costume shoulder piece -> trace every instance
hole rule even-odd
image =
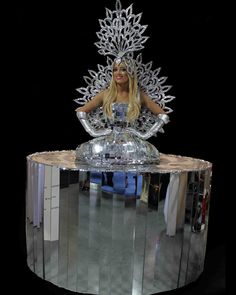
[[[75,89],[82,95],[74,101],[82,106],[94,97],[95,95],[108,87],[112,76],[112,68],[115,61],[125,62],[129,74],[136,75],[138,81],[138,85],[146,94],[152,98],[154,102],[158,103],[167,114],[173,111],[167,104],[176,97],[167,94],[171,86],[165,84],[167,77],[159,77],[161,68],[153,69],[152,62],[143,63],[142,55],[139,51],[143,49],[148,37],[143,35],[148,25],[140,25],[142,13],[134,14],[132,4],[126,9],[122,8],[120,0],[117,0],[115,8],[113,11],[106,8],[106,15],[105,19],[99,19],[99,23],[101,28],[97,34],[98,40],[95,44],[98,48],[98,53],[102,55],[106,56],[106,65],[97,65],[97,70],[89,70],[88,75],[84,77],[87,86]],[[140,133],[147,133],[150,128],[155,124],[157,117],[147,110],[142,108],[139,118],[133,127]],[[99,108],[88,114],[87,118],[91,126],[96,130],[107,128],[105,117],[104,119],[102,108]]]

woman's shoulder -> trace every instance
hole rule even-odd
[[[107,94],[109,89],[107,88],[103,90],[100,92],[104,95],[106,95]]]
[[[144,89],[142,88],[138,88],[138,91],[140,96],[144,96],[146,94]]]
[[[105,97],[103,96],[106,96],[108,92],[108,89],[105,89],[98,93],[99,96],[103,98]]]
[[[102,100],[104,99],[104,95],[105,97],[107,93],[107,89],[103,90],[97,93],[93,98],[94,99],[103,101]]]
[[[147,100],[151,99],[145,90],[146,89],[141,89],[140,87],[139,92],[140,100],[141,104],[145,103]]]
[[[145,97],[145,93],[143,89],[141,88],[138,89],[138,94],[141,105],[144,101]]]

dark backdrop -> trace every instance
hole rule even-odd
[[[12,188],[11,201],[14,212],[14,239],[12,255],[15,267],[10,269],[9,278],[14,278],[17,288],[32,288],[25,285],[39,286],[40,281],[27,271],[26,262],[24,221],[26,170],[26,156],[31,153],[50,150],[75,149],[78,144],[90,139],[79,123],[74,111],[77,105],[73,100],[79,96],[75,89],[85,85],[83,78],[88,69],[97,70],[97,64],[105,64],[105,57],[99,55],[94,44],[97,40],[95,32],[99,31],[98,18],[105,18],[105,6],[113,10],[115,1],[100,0],[96,2],[85,1],[81,3],[69,2],[46,4],[32,2],[28,5],[18,4],[12,10],[9,23],[13,24],[9,38],[11,42],[11,61],[13,68],[11,75],[11,87],[9,88],[12,98],[10,102],[11,116],[15,122],[10,134],[14,143],[11,147],[15,167],[11,174],[15,184]],[[219,72],[219,65],[221,61],[221,54],[219,50],[219,37],[221,33],[221,24],[219,9],[216,5],[191,1],[187,4],[175,3],[178,1],[165,1],[160,2],[152,0],[134,1],[134,13],[143,12],[141,24],[149,24],[145,34],[150,36],[142,51],[144,62],[153,61],[153,68],[162,67],[161,76],[168,76],[167,83],[173,86],[169,93],[177,97],[170,104],[174,111],[170,116],[171,122],[165,128],[165,134],[161,134],[149,140],[156,145],[161,152],[201,158],[213,162],[213,173],[208,242],[207,250],[208,255],[225,245],[225,240],[221,230],[225,226],[224,191],[221,155],[218,151],[222,146],[224,132],[219,117],[221,111],[217,106],[217,102],[220,98],[221,76]],[[131,1],[123,1],[123,6],[127,8]]]

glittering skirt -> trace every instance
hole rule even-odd
[[[93,166],[107,166],[115,164],[115,165],[144,164],[158,164],[160,156],[158,151],[155,146],[150,143],[146,141],[141,139],[134,135],[124,131],[125,132],[113,132],[109,135],[96,138],[87,142],[83,143],[77,147],[76,152],[76,161],[83,163],[87,163]]]

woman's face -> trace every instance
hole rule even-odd
[[[113,75],[114,79],[117,84],[124,84],[128,82],[129,80],[128,74],[126,69],[125,65],[121,64],[115,64],[113,68]]]

